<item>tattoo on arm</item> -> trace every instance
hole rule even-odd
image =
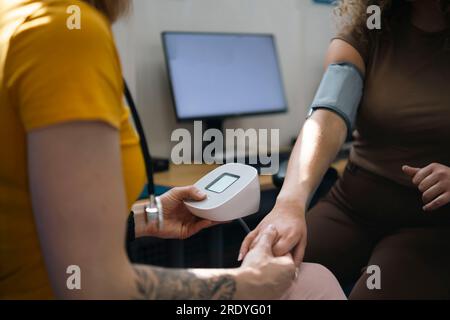
[[[154,267],[134,265],[134,269],[136,273],[137,299],[142,300],[207,300],[211,299],[222,300],[231,300],[236,292],[236,283],[234,278],[230,275],[215,276],[210,278],[200,278],[193,273],[186,270],[166,269]]]

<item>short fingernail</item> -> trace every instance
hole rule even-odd
[[[240,253],[238,257],[238,262],[242,261],[243,257],[243,253]]]
[[[197,189],[196,194],[201,197],[202,197],[206,196],[206,194],[200,190]]]

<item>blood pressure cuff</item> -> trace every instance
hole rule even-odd
[[[326,71],[320,85],[310,109],[308,117],[317,109],[328,109],[342,117],[346,124],[348,129],[348,137],[351,137],[354,127],[357,111],[361,101],[364,83],[363,76],[355,65],[348,63],[339,63],[335,64],[331,64]]]

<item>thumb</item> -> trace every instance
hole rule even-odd
[[[194,186],[188,186],[186,187],[181,187],[172,189],[175,197],[181,200],[191,200],[200,201],[205,199],[206,198],[206,194]]]
[[[272,255],[273,255],[273,253],[272,248],[277,237],[277,231],[273,225],[269,225],[260,235],[260,236],[257,242],[254,247],[254,249],[258,249],[261,250],[267,254]]]
[[[420,171],[420,168],[416,168],[405,165],[405,166],[402,167],[403,172],[408,175],[408,176],[413,177]]]

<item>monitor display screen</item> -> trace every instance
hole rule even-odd
[[[249,114],[260,114],[286,111],[287,106],[274,38],[272,35],[192,33],[164,32],[163,37],[166,59],[177,116],[179,120],[188,120],[221,117],[228,117]]]
[[[206,191],[207,190],[217,193],[222,193],[238,180],[241,177],[234,175],[225,173],[214,181],[206,187]]]

